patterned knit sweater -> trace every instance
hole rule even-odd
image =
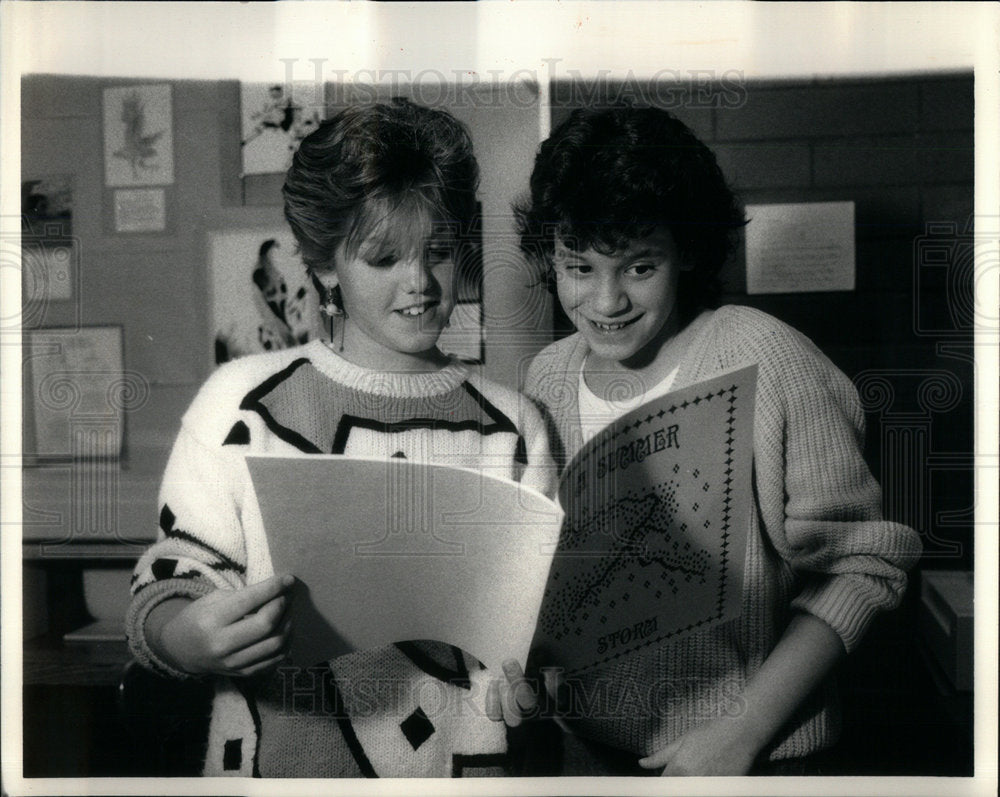
[[[329,453],[373,457],[397,457],[482,470],[551,493],[552,469],[543,422],[532,404],[518,394],[489,382],[455,362],[433,373],[399,374],[370,371],[347,362],[316,340],[304,346],[240,359],[218,369],[201,390],[184,417],[161,484],[158,540],[137,562],[126,624],[131,648],[138,661],[163,674],[183,678],[147,646],[142,628],[151,609],[176,595],[197,598],[217,589],[236,589],[274,574],[262,522],[245,459],[247,453]],[[289,669],[256,679],[216,679],[204,774],[276,777],[405,776],[442,777],[503,772],[506,747],[505,725],[483,716],[487,677],[480,664],[454,647],[432,642],[414,642],[352,653],[295,676]]]
[[[804,336],[772,317],[750,308],[730,306],[700,315],[684,333],[688,340],[674,384],[677,389],[756,362],[759,368],[754,423],[754,489],[740,618],[664,645],[650,653],[589,673],[578,686],[586,700],[569,725],[577,732],[614,746],[647,755],[661,748],[699,722],[725,712],[739,711],[742,688],[775,646],[794,611],[806,611],[825,621],[840,637],[847,651],[854,650],[875,613],[897,606],[906,587],[905,571],[915,563],[921,548],[917,535],[907,527],[880,518],[881,491],[861,457],[864,416],[851,382]],[[537,402],[552,428],[556,460],[563,467],[582,445],[577,392],[580,372],[589,348],[579,333],[550,345],[537,356],[528,372],[525,392]],[[806,755],[833,744],[839,733],[838,703],[831,678],[777,735],[767,753],[772,760]]]

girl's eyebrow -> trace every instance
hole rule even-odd
[[[378,240],[374,241],[366,241],[358,248],[358,255],[366,260],[383,257],[385,255],[394,253],[395,247],[391,242],[387,242],[383,240]]]
[[[578,262],[586,262],[584,257],[580,253],[565,247],[558,249],[556,249],[554,253],[555,257],[560,260],[572,260]]]
[[[417,249],[407,247],[405,251],[395,242],[381,237],[364,241],[358,250],[358,255],[363,259],[369,262],[389,257],[407,256]],[[456,243],[454,238],[445,234],[440,235],[432,235],[424,239],[422,249],[435,248],[452,248]]]
[[[626,250],[621,257],[621,260],[635,260],[647,257],[663,256],[663,252],[660,248],[652,246],[647,246],[634,251]]]

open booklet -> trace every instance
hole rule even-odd
[[[354,650],[407,640],[433,639],[465,649],[492,669],[509,657],[525,663],[530,649],[539,666],[561,666],[571,675],[738,616],[749,521],[753,415],[756,367],[749,367],[664,395],[628,413],[585,444],[560,477],[557,502],[512,481],[461,468],[329,455],[249,456],[247,460],[260,507],[275,571],[295,574],[293,664],[305,666]]]

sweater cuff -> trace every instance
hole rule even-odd
[[[145,637],[145,624],[149,614],[155,607],[167,600],[179,597],[188,597],[194,600],[215,591],[216,587],[208,581],[188,578],[180,579],[175,578],[150,583],[134,596],[129,606],[125,620],[125,629],[131,651],[139,663],[157,673],[178,679],[188,679],[194,677],[169,665],[150,648]]]
[[[840,637],[848,654],[858,646],[874,616],[880,611],[891,610],[897,606],[905,589],[905,575],[901,575],[903,582],[898,591],[894,590],[881,579],[852,576],[839,576],[817,583],[806,585],[797,597],[790,603],[793,609],[807,612],[826,622]]]

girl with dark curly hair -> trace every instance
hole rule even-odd
[[[541,146],[532,175],[530,200],[518,211],[523,252],[542,267],[577,333],[545,348],[532,362],[525,388],[552,425],[557,458],[564,466],[590,437],[625,413],[663,394],[754,363],[758,369],[754,423],[753,499],[739,618],[653,646],[624,660],[592,670],[564,686],[585,696],[606,695],[611,711],[581,711],[563,718],[563,774],[668,774],[720,775],[816,771],[817,755],[836,742],[840,726],[831,673],[836,661],[856,647],[875,614],[898,605],[921,544],[912,529],[882,519],[880,492],[861,455],[864,415],[851,382],[805,337],[768,315],[746,307],[716,307],[716,278],[745,219],[711,152],[687,127],[663,109],[624,107],[575,111]]]

